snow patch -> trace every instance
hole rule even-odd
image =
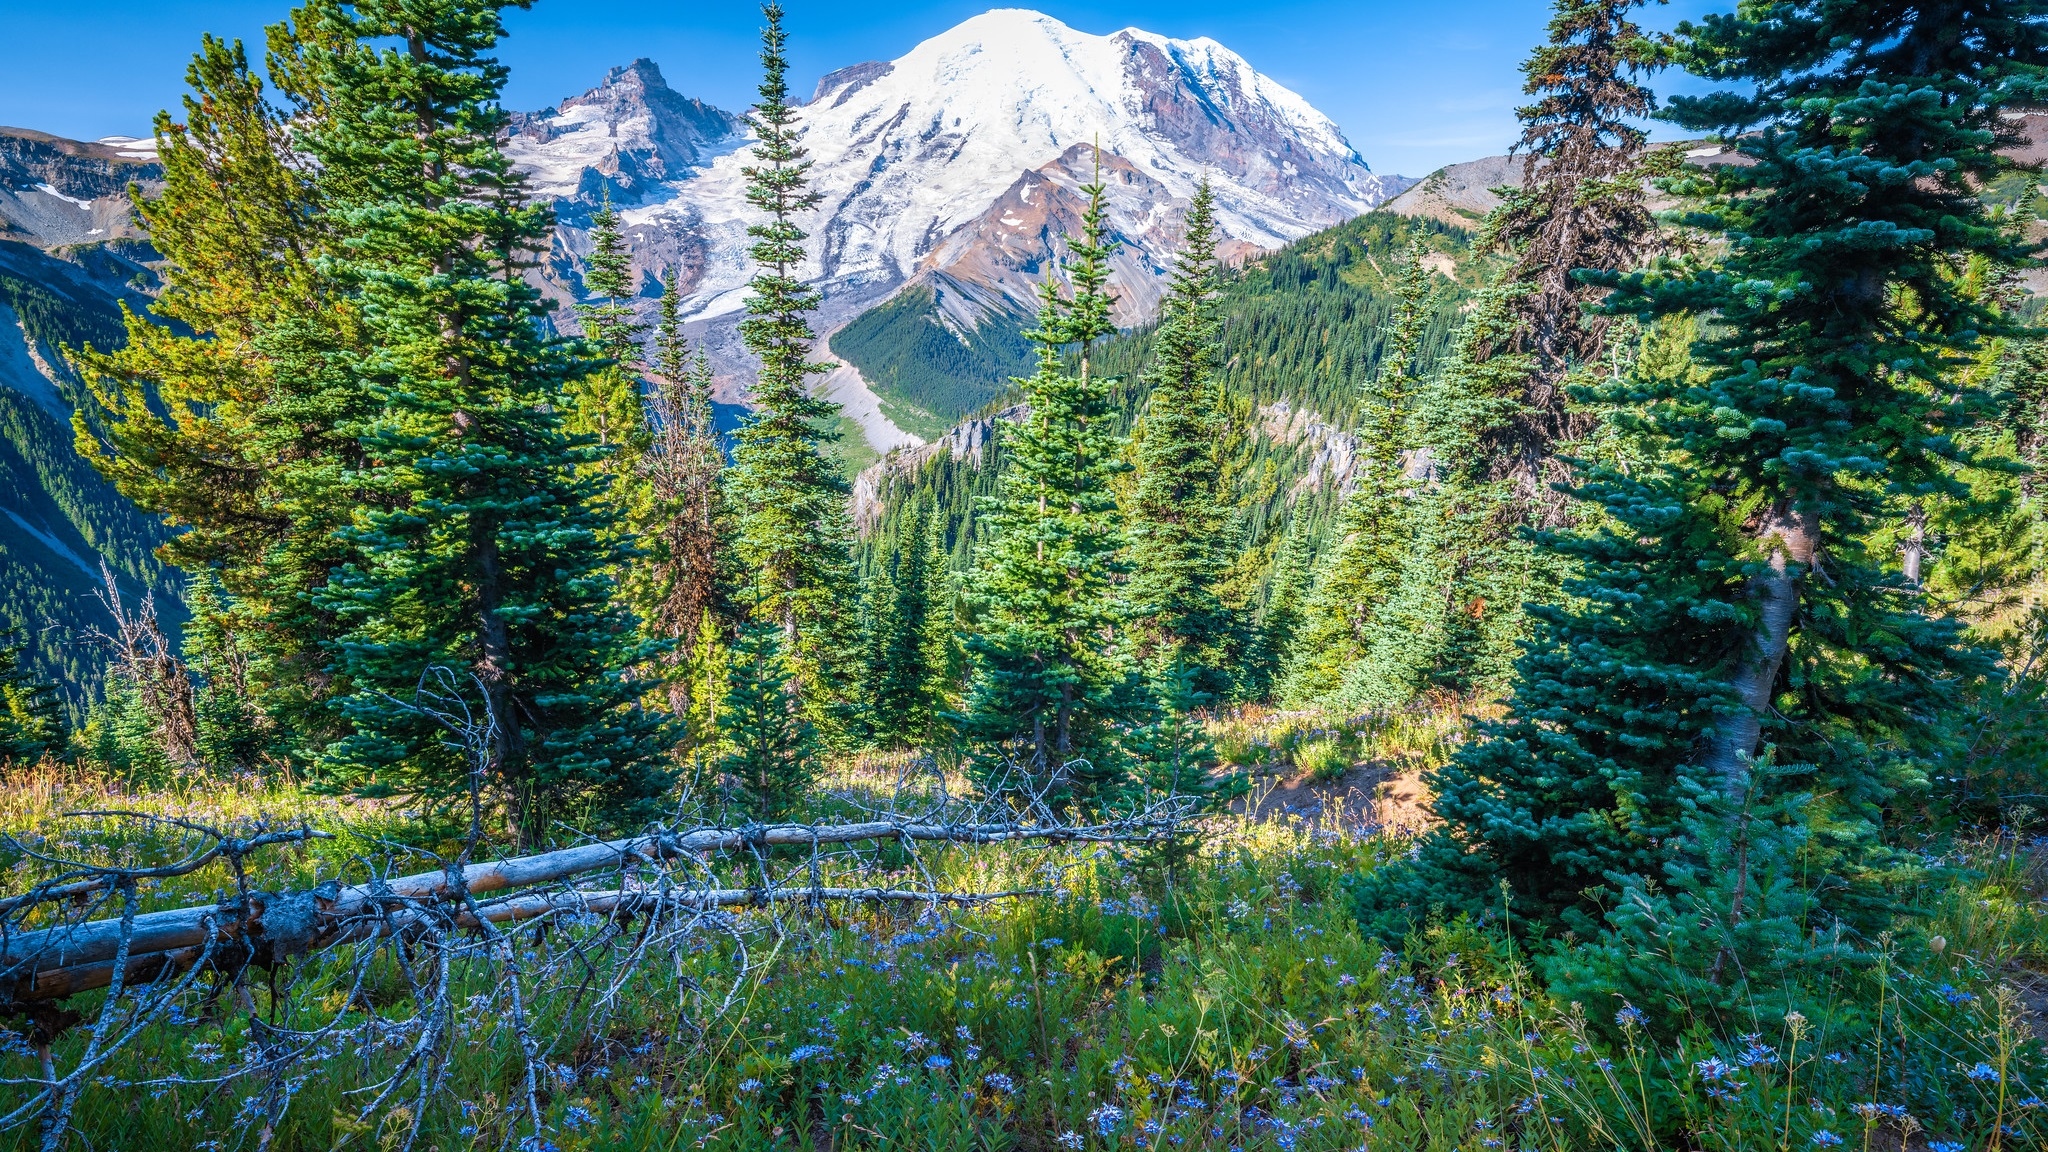
[[[92,199],[82,199],[64,194],[48,183],[38,183],[34,185],[34,190],[55,198],[72,204],[84,210],[90,210],[94,202]]]

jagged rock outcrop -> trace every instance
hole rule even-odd
[[[150,185],[162,178],[153,143],[115,136],[100,142],[74,141],[28,129],[0,127],[0,237],[48,248],[141,236],[127,193],[130,183]]]
[[[643,58],[610,70],[596,87],[545,112],[513,114],[505,149],[509,159],[527,175],[532,191],[572,204],[583,219],[608,187],[616,204],[632,206],[698,171],[713,159],[739,145],[744,126],[740,117],[672,90],[653,61]]]
[[[861,471],[853,480],[851,494],[853,519],[857,530],[865,534],[876,525],[883,510],[883,500],[889,481],[913,477],[929,462],[946,453],[954,461],[966,460],[972,467],[980,467],[984,450],[993,437],[1000,423],[1020,423],[1029,416],[1030,407],[1020,403],[987,415],[964,421],[939,438],[923,444],[890,452],[885,458]]]

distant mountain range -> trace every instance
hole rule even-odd
[[[1034,289],[1078,227],[1083,185],[1098,177],[1109,185],[1121,322],[1133,326],[1149,318],[1196,182],[1206,177],[1216,189],[1228,257],[1268,250],[1360,215],[1416,182],[1373,173],[1330,120],[1213,40],[1178,41],[1130,28],[1107,36],[1085,35],[1035,11],[997,10],[978,16],[890,61],[858,64],[826,75],[798,114],[823,204],[803,225],[813,235],[810,273],[826,293],[817,326],[843,365],[821,385],[845,406],[849,471],[888,450],[933,440],[998,397],[1030,360],[1022,339]],[[167,530],[129,504],[75,454],[70,423],[84,387],[67,369],[62,348],[121,340],[120,307],[148,308],[158,259],[134,218],[127,188],[160,180],[153,142],[123,136],[82,143],[23,128],[0,128],[0,628],[29,638],[38,668],[64,683],[75,714],[93,690],[105,655],[91,635],[111,625],[94,597],[100,561],[110,564],[130,596],[154,587],[174,602],[176,585],[150,555]],[[573,326],[591,212],[607,194],[623,208],[650,312],[662,269],[678,268],[694,330],[715,356],[724,400],[741,402],[754,372],[734,333],[747,279],[744,118],[671,90],[651,60],[612,69],[594,89],[547,111],[514,116],[506,147],[537,193],[555,202],[561,225],[539,279]]]
[[[826,292],[819,327],[832,332],[910,287],[920,308],[891,313],[895,327],[942,328],[966,347],[988,323],[1014,328],[1067,232],[1077,231],[1081,187],[1099,172],[1109,185],[1123,323],[1148,317],[1179,233],[1180,216],[1199,179],[1212,181],[1229,257],[1270,249],[1366,212],[1414,183],[1374,173],[1327,117],[1214,40],[1176,40],[1131,28],[1104,36],[1084,34],[1040,13],[1006,8],[976,16],[892,61],[857,64],[826,75],[798,117],[822,206],[804,225],[813,237],[810,273]],[[648,276],[677,267],[691,316],[707,336],[727,388],[736,394],[752,374],[729,321],[742,306],[746,278],[745,128],[742,118],[674,93],[651,61],[615,68],[598,87],[547,112],[520,116],[507,150],[538,191],[557,200],[564,228],[548,274],[564,304],[576,297],[589,214],[606,192],[622,207],[637,260]],[[932,390],[842,371],[826,382],[880,450],[918,440],[889,416],[928,430],[950,424],[987,393],[988,380],[966,381],[952,404]],[[929,343],[929,333],[890,331],[885,346],[910,349]],[[981,375],[1010,366],[998,356]]]
[[[155,254],[139,235],[126,192],[130,182],[158,179],[152,146],[126,138],[84,144],[26,130],[0,128],[0,629],[29,646],[32,667],[62,684],[74,720],[97,685],[108,652],[93,637],[114,626],[98,599],[101,562],[107,563],[130,598],[154,587],[172,624],[182,615],[174,584],[150,553],[167,535],[161,523],[135,508],[75,453],[71,421],[83,387],[67,368],[62,350],[88,342],[107,348],[122,340],[121,303],[140,311],[149,304]]]

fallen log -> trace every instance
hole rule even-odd
[[[1048,889],[1028,889],[989,893],[926,892],[902,888],[816,887],[686,889],[664,892],[642,889],[557,892],[510,897],[477,905],[486,920],[496,924],[528,922],[550,914],[643,916],[676,911],[707,911],[720,908],[817,901],[968,906],[1050,893]],[[109,986],[116,964],[110,960],[37,971],[10,989],[0,986],[0,1007],[46,1002]],[[123,984],[137,987],[182,972],[206,954],[203,944],[128,956]],[[415,908],[395,918],[362,919],[322,942],[327,946],[404,932],[410,924],[424,923],[431,913]],[[478,916],[464,908],[451,918],[455,928],[479,928]],[[246,950],[240,962],[250,962]]]
[[[729,853],[778,846],[819,846],[883,840],[984,844],[1026,842],[1146,842],[1164,832],[1125,823],[1077,827],[925,823],[883,820],[839,825],[791,824],[667,831],[573,847],[535,855],[420,873],[348,887],[332,881],[302,893],[252,893],[245,907],[238,901],[137,914],[128,927],[126,945],[131,965],[156,956],[197,948],[213,936],[217,943],[233,943],[256,963],[268,965],[332,941],[340,926],[359,919],[382,920],[389,912],[447,900],[465,892],[471,897],[553,882],[607,868],[624,868],[692,854]],[[109,918],[22,932],[0,920],[0,1001],[42,994],[60,972],[106,969],[123,947],[122,920]]]

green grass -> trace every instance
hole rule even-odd
[[[1919,1133],[1902,1146],[2031,1147],[2042,1133],[2024,1008],[2000,982],[2048,954],[2041,871],[2029,845],[2005,838],[1959,848],[1942,883],[1916,895],[1944,946],[1889,941],[1880,972],[1857,974],[1825,1009],[1785,1022],[1760,1009],[1750,1036],[1649,1037],[1615,1004],[1557,1004],[1542,991],[1527,957],[1485,924],[1438,925],[1404,942],[1367,939],[1351,912],[1346,883],[1406,849],[1403,841],[1223,816],[1202,832],[1194,858],[1174,869],[1106,847],[944,849],[923,860],[944,887],[987,890],[1053,884],[1059,894],[945,917],[851,909],[817,917],[788,912],[779,938],[759,912],[739,912],[753,966],[740,980],[732,939],[712,931],[702,947],[643,967],[617,1003],[602,1007],[567,978],[530,1003],[548,1072],[541,1088],[546,1129],[533,1149],[1298,1149],[1685,1148],[1720,1149],[1900,1148],[1910,1116]],[[395,1148],[410,1111],[359,1120],[363,1087],[397,1068],[403,1045],[342,1044],[280,1085],[245,1075],[263,1025],[308,1027],[337,1016],[357,1026],[411,1012],[405,968],[387,960],[352,994],[332,961],[299,971],[300,996],[272,1003],[266,980],[189,995],[180,1022],[155,1025],[102,1073],[118,1082],[177,1076],[221,1082],[92,1087],[79,1104],[74,1149],[253,1148],[292,1148]],[[0,828],[50,853],[161,861],[184,851],[183,837],[124,818],[65,819],[63,811],[120,807],[216,825],[305,821],[340,838],[249,860],[252,886],[280,888],[346,875],[401,846],[452,848],[454,829],[425,827],[386,805],[350,804],[255,779],[195,781],[185,788],[138,796],[86,775],[44,772],[14,777],[0,793]],[[421,1148],[495,1150],[528,1138],[514,1109],[521,1067],[505,1001],[473,961],[457,961],[458,1005],[445,1088],[424,1118]],[[1384,751],[1429,729],[1380,718],[1333,735],[1327,726],[1267,728],[1296,757],[1322,746]],[[527,963],[576,972],[576,949],[596,928],[567,922],[524,938]],[[157,905],[209,898],[233,883],[224,865],[165,887]],[[838,784],[885,783],[898,765],[879,761],[839,765]],[[17,1038],[0,1058],[0,1077],[37,1076],[36,1056]],[[14,851],[2,858],[16,891],[46,869]],[[908,880],[912,862],[883,852],[870,863],[885,879]],[[57,1045],[63,1067],[88,1039],[76,1029]],[[33,1128],[0,1135],[0,1147],[35,1147]],[[1876,990],[1885,997],[1874,1040],[1865,1026]],[[3,1086],[0,1110],[24,1090]]]

